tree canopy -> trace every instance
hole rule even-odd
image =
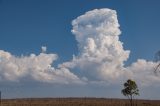
[[[128,79],[127,82],[124,83],[124,89],[121,90],[123,91],[121,91],[124,96],[127,96],[130,101],[131,106],[133,106],[133,101],[132,101],[135,95],[139,95],[139,90],[137,85],[136,82],[130,79]]]

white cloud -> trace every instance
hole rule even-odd
[[[45,53],[47,51],[47,47],[46,46],[42,46],[41,49],[42,49],[42,53]]]
[[[123,45],[121,41],[119,41],[119,36],[121,32],[120,32],[116,11],[108,9],[96,9],[88,12],[74,20],[72,22],[73,27],[72,32],[75,36],[78,43],[79,51],[79,55],[74,58],[71,62],[67,62],[63,64],[63,68],[65,66],[74,70],[78,68],[80,71],[81,77],[85,77],[90,80],[103,80],[111,82],[124,76],[123,66],[124,60],[125,62],[128,58],[129,54],[130,51],[124,50],[122,45]]]
[[[72,32],[75,36],[78,43],[79,53],[77,56],[73,56],[73,60],[58,65],[58,68],[55,68],[52,66],[54,62],[59,57],[55,54],[46,54],[47,47],[43,46],[42,51],[39,55],[32,54],[28,56],[17,57],[6,51],[0,50],[0,81],[15,81],[20,82],[25,80],[29,80],[33,81],[53,83],[68,84],[72,83],[81,84],[91,83],[92,84],[111,84],[109,83],[115,84],[127,79],[132,78],[138,81],[142,84],[146,86],[159,82],[160,82],[160,77],[155,76],[152,70],[156,63],[152,62],[149,62],[145,60],[141,59],[134,63],[130,66],[124,67],[124,62],[128,59],[130,51],[123,48],[123,43],[119,40],[119,36],[121,32],[119,28],[120,26],[117,19],[117,14],[115,10],[107,9],[97,9],[90,11],[85,13],[85,14],[78,17],[74,20],[72,22],[73,27]]]
[[[160,82],[160,78],[156,76],[155,75],[153,71],[156,64],[157,63],[151,62],[149,62],[145,60],[141,59],[134,63],[130,66],[124,67],[124,62],[128,59],[130,51],[128,50],[124,50],[123,47],[123,43],[119,40],[119,36],[121,32],[119,28],[119,24],[117,19],[117,15],[115,10],[107,9],[97,9],[90,11],[85,13],[85,14],[78,17],[74,20],[72,22],[73,27],[72,32],[75,36],[76,39],[78,43],[79,50],[79,54],[78,56],[74,56],[72,61],[64,63],[59,67],[68,67],[74,73],[78,73],[77,75],[81,78],[85,78],[91,83],[97,82],[105,84],[104,83],[104,82],[111,83],[121,83],[130,78],[134,79],[142,85],[148,86],[154,83],[159,82]],[[74,72],[77,71],[79,72]]]
[[[127,67],[126,70],[131,72],[131,76],[128,76],[131,78],[135,80],[140,84],[138,85],[145,86],[150,86],[152,85],[157,86],[160,81],[160,78],[157,76],[156,75],[154,72],[154,69],[157,64],[151,61],[147,61],[143,59],[138,59],[137,62],[133,63],[132,64],[132,65]]]
[[[8,52],[6,52],[2,50],[0,50],[0,81],[11,81],[18,82],[28,79],[26,80],[31,80],[40,82],[57,83],[67,84],[68,83],[81,83],[78,77],[72,73],[67,69],[62,68],[58,69],[56,69],[53,67],[52,66],[53,62],[59,57],[55,54],[51,54],[41,53],[38,55],[32,54],[29,56],[16,57]]]

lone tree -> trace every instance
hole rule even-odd
[[[127,96],[130,102],[130,105],[133,106],[133,99],[135,95],[139,95],[139,90],[137,85],[136,82],[130,79],[128,79],[127,82],[124,83],[124,89],[121,90],[123,91],[121,91],[124,96]]]

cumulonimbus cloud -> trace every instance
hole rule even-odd
[[[92,11],[90,11],[74,20],[72,22],[73,27],[72,32],[75,36],[76,39],[78,43],[79,51],[80,52],[78,56],[74,57],[74,59],[70,62],[64,63],[63,65],[72,69],[76,68],[80,69],[80,72],[79,72],[82,77],[85,77],[90,80],[99,80],[112,81],[117,78],[122,77],[124,73],[123,68],[123,64],[128,58],[130,51],[125,50],[123,49],[123,45],[121,41],[119,41],[119,36],[121,32],[119,28],[119,26],[117,18],[116,11],[108,9],[96,9]]]
[[[134,63],[130,66],[124,67],[124,63],[129,57],[130,51],[123,48],[123,43],[119,40],[119,36],[121,32],[119,28],[120,26],[117,19],[117,14],[115,10],[107,9],[96,9],[85,13],[85,14],[78,17],[71,22],[73,27],[72,32],[75,36],[78,43],[79,52],[77,56],[73,56],[73,60],[59,64],[56,70],[52,65],[58,57],[56,54],[46,54],[47,47],[42,47],[42,52],[38,55],[32,54],[29,56],[16,57],[8,52],[1,50],[0,53],[0,81],[22,81],[26,78],[32,80],[41,82],[56,83],[67,84],[72,83],[85,84],[95,82],[100,82],[115,83],[123,80],[128,78],[132,78],[141,81],[142,84],[145,85],[153,84],[153,82],[160,82],[160,78],[154,75],[153,71],[153,67],[157,64],[151,61],[149,62],[143,59],[139,59],[138,61]]]
[[[123,45],[123,43],[119,40],[119,36],[121,32],[119,28],[120,26],[117,19],[117,14],[115,10],[107,9],[96,9],[91,11],[85,13],[85,14],[78,17],[74,20],[72,22],[73,27],[72,32],[75,36],[76,39],[78,43],[79,51],[79,55],[74,57],[72,61],[64,63],[63,62],[63,67],[67,67],[71,70],[73,70],[73,74],[78,68],[78,72],[76,72],[79,77],[85,78],[90,81],[102,81],[110,83],[114,83],[125,80],[129,78],[131,78],[137,80],[143,85],[147,85],[152,83],[156,81],[160,81],[158,77],[154,75],[153,71],[156,64],[157,63],[151,62],[147,62],[146,60],[142,59],[138,59],[138,61],[134,63],[130,66],[124,67],[124,63],[129,57],[130,50],[124,50]],[[141,76],[146,76],[144,77]]]

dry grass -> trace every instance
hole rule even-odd
[[[128,100],[118,99],[113,99],[97,98],[48,98],[44,99],[45,98],[41,99],[8,99],[8,100],[6,99],[2,100],[1,106],[129,106],[129,104]],[[135,105],[133,106],[160,106],[160,99],[159,101],[157,100],[138,100],[134,101]]]

